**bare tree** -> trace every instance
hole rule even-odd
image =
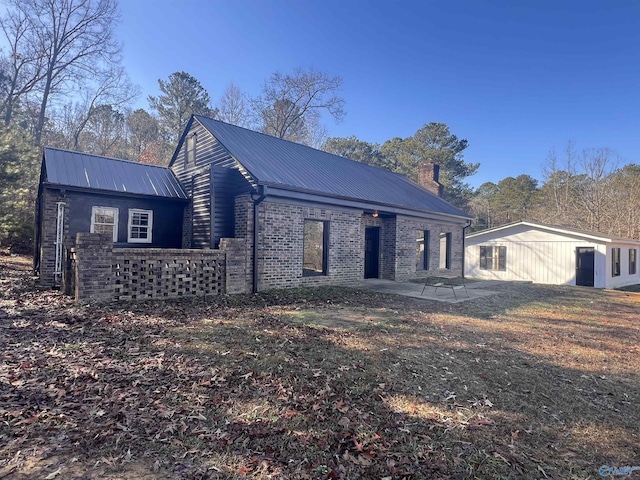
[[[8,48],[8,52],[1,60],[1,68],[2,76],[0,84],[0,91],[2,95],[0,102],[0,110],[5,126],[9,125],[13,117],[14,111],[23,97],[34,89],[44,76],[44,57],[35,43],[24,41],[30,34],[30,21],[20,10],[9,10],[0,19],[0,27]]]
[[[584,173],[578,185],[577,199],[584,209],[588,228],[594,231],[607,231],[608,224],[606,216],[607,206],[612,198],[612,190],[610,186],[611,176],[617,169],[617,156],[611,149],[605,148],[583,150],[581,160],[581,168]]]
[[[224,92],[220,99],[217,109],[218,109],[217,119],[237,126],[246,127],[250,126],[250,114],[248,100],[245,94],[232,82]]]
[[[324,73],[311,69],[307,71],[298,68],[293,74],[283,74],[277,71],[264,83],[261,95],[251,101],[253,113],[263,132],[282,138],[309,144],[321,144],[326,135],[320,122],[320,113],[326,112],[337,121],[341,121],[344,116],[344,100],[337,95],[343,80],[338,76],[330,77]]]
[[[36,96],[39,106],[37,118],[35,122],[35,143],[40,144],[48,110],[56,96],[66,93],[80,85],[89,85],[95,80],[114,73],[108,66],[119,63],[120,46],[114,41],[113,28],[118,19],[117,0],[7,0],[7,4],[9,15],[5,17],[5,25],[15,27],[4,30],[15,36],[9,44],[14,45],[12,55],[22,56],[26,52],[28,57],[33,57],[33,52],[38,54],[30,62],[31,77],[33,85],[28,93]]]

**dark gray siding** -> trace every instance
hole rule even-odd
[[[221,238],[229,238],[234,236],[234,228],[235,220],[234,216],[235,204],[235,196],[244,193],[248,193],[250,189],[249,184],[238,170],[216,166],[212,166],[211,170],[213,177],[213,201],[214,207],[212,223],[213,231],[213,247],[216,249]]]
[[[186,141],[182,144],[174,162],[171,168],[174,172],[182,184],[187,190],[192,176],[200,170],[203,166],[212,165],[231,168],[238,168],[237,164],[233,159],[231,155],[198,121],[194,121],[191,128],[187,134],[187,136],[191,135],[195,133],[197,137],[196,148],[196,159],[195,163],[185,164],[186,145]]]
[[[81,192],[66,191],[66,196],[69,207],[69,234],[73,239],[78,232],[90,232],[92,207],[97,206],[118,208],[118,241],[115,245],[119,247],[126,247],[145,248],[149,247],[162,248],[180,248],[182,240],[182,219],[184,202],[147,198],[124,197],[112,195],[99,195]],[[127,243],[128,223],[128,212],[130,208],[153,210],[152,243]]]
[[[249,191],[250,185],[239,170],[240,166],[223,146],[195,119],[184,139],[193,134],[197,136],[195,162],[186,163],[186,140],[182,144],[171,167],[192,201],[192,237],[191,247],[196,248],[217,248],[220,238],[233,237],[234,220],[233,216],[235,196]]]
[[[197,173],[192,174],[190,191],[192,200],[192,248],[203,248],[212,247],[210,242],[211,236],[211,182],[210,169],[206,168]]]

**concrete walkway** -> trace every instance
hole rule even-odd
[[[497,291],[485,289],[500,282],[490,281],[481,281],[468,283],[466,293],[464,288],[456,289],[455,294],[451,288],[437,288],[437,292],[434,286],[427,286],[422,295],[424,285],[419,283],[403,282],[397,282],[389,280],[377,279],[365,279],[352,286],[384,293],[388,293],[400,295],[426,300],[432,300],[453,303],[458,303],[486,296],[497,294]]]

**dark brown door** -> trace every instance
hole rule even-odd
[[[379,235],[380,227],[365,227],[365,265],[364,278],[379,278]]]
[[[576,250],[576,285],[581,286],[594,286],[594,248],[588,247],[578,247]]]

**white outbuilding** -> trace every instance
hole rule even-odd
[[[468,234],[465,239],[465,276],[473,279],[517,281],[528,281],[545,284],[591,286],[598,288],[612,288],[640,283],[638,264],[639,240],[617,238],[601,233],[588,232],[565,227],[539,224],[522,221]]]

